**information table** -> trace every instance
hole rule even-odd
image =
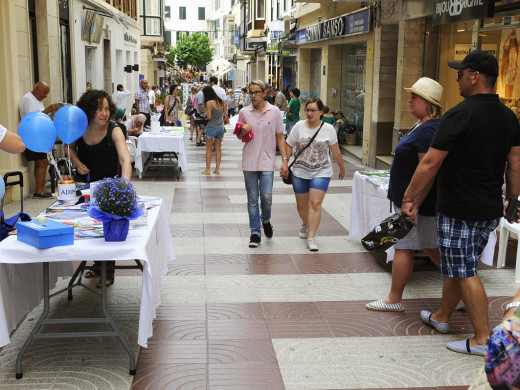
[[[135,166],[141,176],[143,172],[146,169],[145,164],[150,153],[162,153],[175,152],[178,157],[178,165],[185,173],[188,169],[186,154],[186,146],[185,142],[184,131],[163,131],[159,133],[144,132],[138,139],[135,160]]]
[[[152,322],[156,315],[156,309],[160,303],[160,294],[163,276],[167,273],[167,262],[174,260],[175,256],[166,212],[162,199],[158,198],[147,198],[147,220],[138,227],[130,230],[126,241],[120,242],[108,242],[101,238],[91,238],[75,239],[74,245],[56,247],[44,249],[38,249],[17,240],[17,236],[10,236],[0,243],[0,263],[24,267],[29,264],[36,263],[43,264],[43,279],[38,285],[43,286],[44,304],[44,315],[49,302],[49,266],[58,263],[70,263],[74,261],[93,261],[97,260],[102,262],[101,272],[106,273],[106,260],[122,261],[135,259],[141,261],[143,265],[141,298],[138,333],[138,344],[146,348],[148,339],[153,333]],[[0,340],[8,340],[8,332],[9,326],[6,319],[11,317],[11,313],[5,311],[8,305],[0,305]],[[24,273],[18,273],[13,283],[21,285],[32,282],[32,278]],[[17,377],[21,377],[21,359],[24,351],[30,344],[32,332],[17,359]],[[106,284],[102,283],[100,303],[107,317],[111,321],[109,315],[106,311]],[[131,371],[135,364],[133,353],[125,346],[131,358]],[[62,323],[76,323],[71,319],[61,319]],[[94,298],[93,304],[99,302]],[[4,298],[0,296],[0,304]],[[44,320],[43,315],[38,322]],[[122,340],[123,346],[127,340]]]
[[[390,202],[387,197],[389,178],[389,171],[375,171],[356,171],[353,180],[349,235],[362,237],[367,234],[384,219],[396,212],[390,209]],[[482,255],[481,260],[484,264],[492,265],[496,240],[496,232],[494,231],[490,236],[487,244]],[[387,250],[387,261],[393,260],[394,251],[393,247]]]

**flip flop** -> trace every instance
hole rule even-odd
[[[85,273],[84,277],[87,279],[93,278],[100,277],[100,273],[98,273],[95,271],[90,270]]]
[[[218,171],[214,171],[211,173],[217,174],[215,175],[220,175],[220,172]]]
[[[208,171],[201,171],[200,173],[203,175],[210,175],[210,172]]]

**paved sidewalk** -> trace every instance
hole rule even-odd
[[[445,348],[446,342],[463,338],[472,332],[467,312],[456,312],[452,319],[453,334],[443,335],[422,324],[419,315],[421,309],[434,310],[440,303],[442,279],[432,263],[417,259],[416,268],[405,291],[404,313],[382,313],[365,310],[364,303],[383,297],[389,290],[391,278],[389,265],[385,264],[384,256],[367,253],[360,244],[359,238],[348,237],[352,178],[354,171],[365,168],[345,156],[347,175],[344,181],[333,180],[324,201],[322,220],[317,236],[320,252],[310,253],[298,235],[300,225],[292,189],[276,177],[273,192],[273,214],[274,238],[263,239],[260,246],[254,249],[248,248],[249,232],[245,189],[240,169],[242,144],[228,131],[223,141],[221,175],[199,175],[205,167],[205,147],[198,147],[186,137],[189,169],[176,182],[167,170],[150,171],[145,179],[133,179],[140,194],[161,196],[165,198],[177,260],[171,264],[163,285],[162,298],[149,347],[140,351],[135,379],[125,377],[126,360],[123,349],[110,351],[108,362],[103,368],[107,377],[119,383],[103,380],[100,371],[91,372],[95,381],[75,371],[84,369],[74,351],[69,352],[78,362],[77,370],[55,376],[49,386],[34,385],[25,388],[63,389],[73,384],[78,389],[160,389],[266,389],[436,389],[453,390],[466,389],[483,362],[483,358],[452,353]],[[489,296],[490,320],[493,326],[500,321],[503,307],[518,288],[514,282],[514,270],[482,267],[480,274]],[[135,271],[118,272],[114,288],[114,306],[119,313],[132,306],[133,286],[139,286]],[[27,200],[25,210],[39,210],[45,206],[41,200]],[[514,263],[515,250],[511,247],[507,264]],[[134,337],[134,330],[129,330],[129,337]],[[42,377],[52,375],[42,370]],[[119,291],[127,295],[118,299]]]
[[[382,297],[389,291],[391,276],[383,256],[367,253],[356,238],[348,238],[352,178],[355,171],[364,168],[357,161],[346,159],[347,177],[344,181],[333,180],[324,201],[322,221],[317,236],[320,252],[310,253],[298,235],[300,225],[292,189],[276,177],[273,192],[273,214],[274,238],[262,238],[262,244],[254,250],[248,247],[249,232],[245,190],[240,169],[242,144],[228,131],[223,142],[221,175],[199,175],[205,167],[205,150],[188,141],[188,159],[190,170],[184,173],[179,182],[164,183],[161,178],[149,179],[147,185],[167,185],[171,190],[173,201],[170,222],[177,259],[170,267],[163,291],[163,301],[149,349],[141,351],[133,389],[295,389],[370,389],[374,388],[447,389],[466,389],[484,360],[479,357],[457,354],[446,350],[445,343],[471,334],[471,327],[467,312],[454,313],[452,324],[453,334],[442,335],[421,323],[419,314],[422,309],[434,310],[440,303],[442,279],[432,263],[420,259],[404,295],[405,313],[382,313],[364,310],[365,303]],[[503,306],[516,291],[512,269],[497,270],[484,266],[480,274],[490,296],[490,320],[493,325],[499,323]]]

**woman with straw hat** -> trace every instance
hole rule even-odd
[[[442,108],[440,101],[442,97],[443,87],[435,81],[426,77],[422,77],[410,88],[404,88],[411,94],[408,100],[409,112],[418,120],[400,140],[395,150],[395,155],[390,171],[390,181],[388,193],[388,198],[393,204],[396,212],[401,213],[403,196],[419,163],[427,152],[441,116]],[[403,312],[402,299],[404,288],[412,272],[414,264],[413,254],[414,250],[421,250],[430,257],[436,265],[440,267],[440,257],[437,242],[437,235],[435,215],[436,207],[436,183],[435,181],[425,200],[419,209],[418,226],[414,227],[407,236],[395,244],[395,253],[392,268],[392,281],[390,293],[385,297],[365,305],[368,310]]]

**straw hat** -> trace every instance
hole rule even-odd
[[[442,100],[443,88],[439,83],[434,80],[427,77],[422,77],[410,88],[404,88],[407,92],[413,93],[421,97],[427,101],[441,108],[443,108],[440,102],[441,98]]]

